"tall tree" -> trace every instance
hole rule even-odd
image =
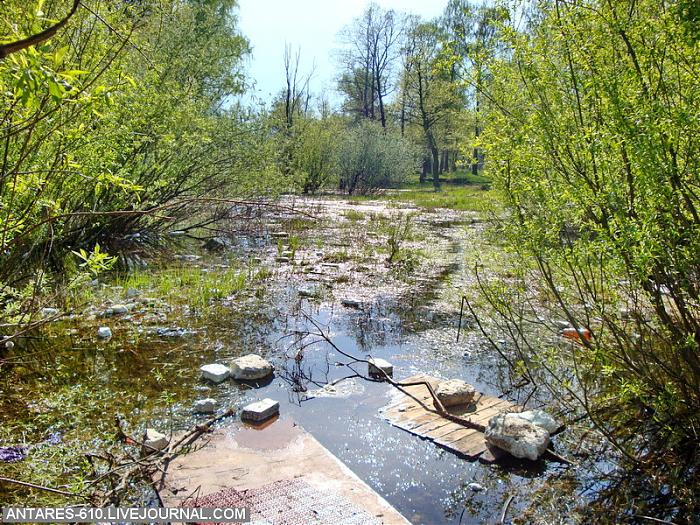
[[[404,54],[405,58],[403,76],[401,83],[402,119],[420,126],[429,158],[428,163],[435,187],[439,189],[440,183],[441,161],[439,140],[441,133],[441,127],[455,111],[459,111],[463,105],[457,84],[453,83],[438,65],[441,54],[441,44],[438,27],[433,23],[417,23],[408,30],[404,44]]]
[[[395,63],[397,59],[402,28],[398,15],[392,10],[383,11],[377,4],[369,4],[362,17],[355,20],[354,24],[344,31],[343,36],[348,47],[342,56],[344,70],[339,81],[339,87],[346,97],[345,110],[360,117],[379,121],[384,129],[387,124],[386,99],[394,91],[393,80]]]

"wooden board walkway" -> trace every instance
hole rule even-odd
[[[497,449],[488,447],[483,433],[451,421],[428,409],[434,409],[433,399],[427,387],[423,385],[404,387],[411,397],[399,392],[397,399],[382,409],[382,414],[391,424],[423,438],[428,439],[449,450],[473,460],[478,459],[489,464],[499,458],[503,453]],[[523,408],[508,401],[478,393],[476,401],[468,406],[448,407],[448,412],[468,419],[473,422],[486,426],[491,417],[503,412],[521,412]],[[421,381],[427,382],[435,389],[439,383],[439,379],[422,374],[418,374],[400,381],[405,383]]]
[[[181,505],[212,506],[211,502],[240,502],[251,508],[253,520],[278,525],[305,523],[333,524],[410,525],[404,517],[305,430],[288,418],[274,420],[258,427],[239,424],[219,429],[203,438],[203,443],[199,449],[176,458],[168,468],[164,487],[158,492],[163,504],[172,507]]]

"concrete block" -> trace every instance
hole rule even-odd
[[[249,404],[242,409],[241,418],[242,420],[256,422],[262,422],[278,414],[279,414],[279,403],[271,399],[268,398]]]

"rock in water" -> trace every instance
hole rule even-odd
[[[217,401],[212,398],[208,398],[195,401],[193,408],[194,413],[203,414],[210,414],[216,412]]]
[[[384,374],[390,377],[394,376],[393,375],[393,365],[387,361],[383,359],[379,358],[370,358],[368,364],[368,374],[373,377],[384,378]]]
[[[148,453],[152,452],[155,450],[162,450],[168,446],[169,442],[168,438],[163,434],[151,428],[148,428],[145,433],[143,441],[144,445],[145,452]]]
[[[468,488],[474,492],[481,492],[486,490],[486,488],[480,484],[475,482],[472,482],[467,485]]]
[[[203,378],[214,382],[218,383],[222,382],[228,378],[230,374],[229,368],[222,364],[211,364],[205,365],[200,368]]]
[[[467,404],[471,403],[474,399],[476,392],[475,388],[471,385],[459,379],[451,379],[439,383],[435,392],[438,398],[442,403],[446,407]]]
[[[129,312],[129,307],[126,305],[120,304],[116,304],[105,310],[104,315],[107,316],[112,316],[125,314]]]
[[[241,380],[253,380],[265,378],[272,374],[273,368],[271,364],[257,354],[248,354],[234,360],[231,366],[231,374],[234,379]]]
[[[216,252],[222,251],[226,248],[228,244],[226,240],[220,237],[215,237],[208,240],[203,246],[203,248],[209,251]]]
[[[108,339],[112,337],[112,332],[110,328],[108,327],[103,326],[98,328],[97,333],[98,338],[103,339]]]
[[[550,434],[556,431],[561,425],[551,416],[543,410],[536,409],[514,414],[518,416],[518,417],[546,430]]]
[[[271,399],[267,398],[260,401],[249,404],[242,409],[241,418],[243,420],[258,422],[263,421],[278,414],[279,412],[279,403]]]
[[[499,448],[509,453],[516,458],[525,458],[536,461],[545,451],[549,443],[549,433],[544,429],[533,424],[522,418],[516,413],[499,414],[491,418],[485,432],[486,442]]]

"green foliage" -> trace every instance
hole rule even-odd
[[[673,2],[644,1],[541,2],[527,33],[503,25],[499,31],[509,50],[487,64],[493,78],[487,90],[490,101],[485,145],[496,186],[505,194],[510,214],[505,234],[528,268],[536,267],[539,280],[548,290],[544,294],[566,319],[591,328],[595,337],[573,356],[574,371],[543,380],[563,394],[577,396],[601,430],[632,460],[654,448],[661,463],[665,452],[682,444],[690,455],[698,453],[694,429],[700,425],[700,204],[698,169],[700,121],[700,56],[696,42],[687,38],[688,12]],[[538,356],[523,349],[529,364]],[[638,438],[655,435],[652,446]]]
[[[344,141],[339,145],[338,162],[341,188],[349,194],[359,193],[364,194],[383,188],[390,187],[399,183],[417,169],[417,152],[413,145],[394,131],[382,128],[379,124],[365,121],[348,129]]]

